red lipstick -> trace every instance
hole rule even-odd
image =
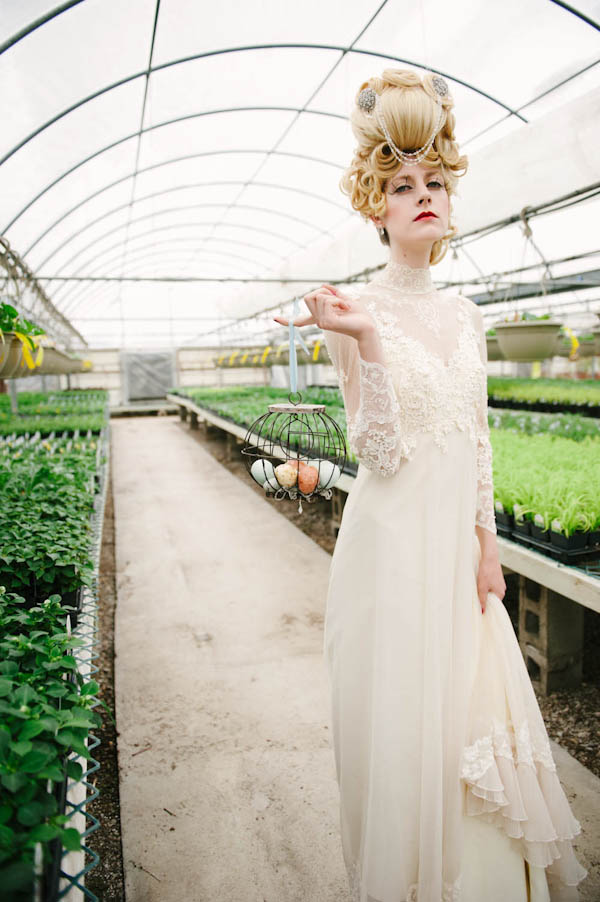
[[[415,221],[425,217],[433,217],[438,218],[436,214],[431,211],[425,211],[421,213],[416,217],[415,216]]]

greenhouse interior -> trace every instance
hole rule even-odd
[[[343,774],[352,771],[349,703],[337,683],[353,655],[335,655],[333,710],[323,649],[348,648],[339,598],[371,573],[374,607],[385,578],[393,578],[399,605],[411,605],[417,542],[428,523],[426,580],[437,580],[471,500],[470,416],[458,385],[481,386],[479,430],[491,451],[487,528],[476,527],[481,550],[493,541],[497,564],[486,586],[507,616],[543,720],[561,784],[581,831],[572,839],[586,877],[571,895],[533,894],[529,902],[600,900],[600,3],[596,0],[360,2],[224,2],[210,6],[190,0],[3,1],[0,287],[0,900],[308,902],[442,902],[428,887],[423,858],[410,889],[390,864],[385,875],[373,869],[349,890],[344,858],[354,841],[338,811]],[[377,299],[387,285],[416,283],[427,287],[420,311],[467,311],[479,326],[483,369],[464,374],[469,348],[437,356],[419,339],[394,331]],[[415,424],[416,457],[379,472],[364,448],[392,448],[383,418],[368,422],[369,374],[388,379],[400,429]],[[389,74],[409,71],[438,117],[428,146],[420,139],[397,150],[381,119],[412,90]],[[424,155],[445,165],[443,185],[420,177]],[[446,456],[427,431],[453,418]],[[434,214],[402,225],[401,213],[422,199]],[[384,189],[406,162],[405,193]],[[422,449],[437,457],[428,477],[417,466]],[[376,793],[361,816],[375,833]],[[396,544],[391,552],[371,551],[373,534]],[[449,203],[448,239],[435,209]],[[453,125],[436,132],[451,97]],[[354,660],[363,658],[372,629],[367,624]],[[497,889],[486,902],[520,902]],[[457,478],[443,481],[454,452]],[[393,531],[410,518],[414,535]],[[483,566],[471,590],[481,595]]]

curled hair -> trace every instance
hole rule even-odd
[[[350,116],[352,130],[358,142],[351,162],[339,182],[340,190],[350,197],[352,207],[369,223],[371,216],[380,216],[386,212],[387,204],[385,190],[388,180],[402,167],[391,149],[374,113],[370,116],[357,105],[358,95],[366,87],[372,88],[379,96],[379,105],[391,138],[395,145],[404,151],[414,151],[427,143],[436,124],[438,113],[437,94],[433,85],[434,74],[427,72],[422,78],[414,71],[407,69],[385,69],[380,77],[375,76],[362,83],[355,97],[355,104]],[[454,133],[455,118],[452,112],[454,102],[449,93],[441,97],[442,115],[440,127],[428,152],[421,162],[430,166],[438,166],[449,197],[455,194],[459,176],[466,174],[469,159],[460,153]],[[449,217],[448,232],[433,243],[429,263],[434,265],[444,257],[450,240],[459,231]],[[389,245],[387,231],[383,230],[382,243]]]

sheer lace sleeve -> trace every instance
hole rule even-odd
[[[488,420],[487,383],[487,377],[483,383],[483,387],[477,411],[477,465],[478,479],[476,524],[487,529],[497,535],[494,510],[493,475],[492,468],[492,449],[489,436],[490,432]],[[476,324],[479,338],[480,354],[484,369],[487,375],[487,348],[484,323],[481,311],[475,306]]]
[[[400,407],[389,371],[385,365],[377,362],[364,360],[359,354],[358,343],[353,337],[324,329],[324,340],[337,374],[346,412],[348,443],[360,462],[368,469],[387,477],[397,472],[402,456],[402,447],[400,421]]]

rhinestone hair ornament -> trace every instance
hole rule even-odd
[[[434,76],[431,81],[436,93],[437,110],[437,120],[430,138],[425,145],[415,151],[407,152],[400,150],[394,143],[390,135],[382,113],[379,94],[372,88],[364,88],[359,94],[357,100],[357,106],[369,116],[373,116],[373,109],[379,124],[394,155],[399,162],[409,165],[416,165],[426,156],[440,127],[443,114],[443,108],[441,98],[448,95],[448,84],[441,76]]]

